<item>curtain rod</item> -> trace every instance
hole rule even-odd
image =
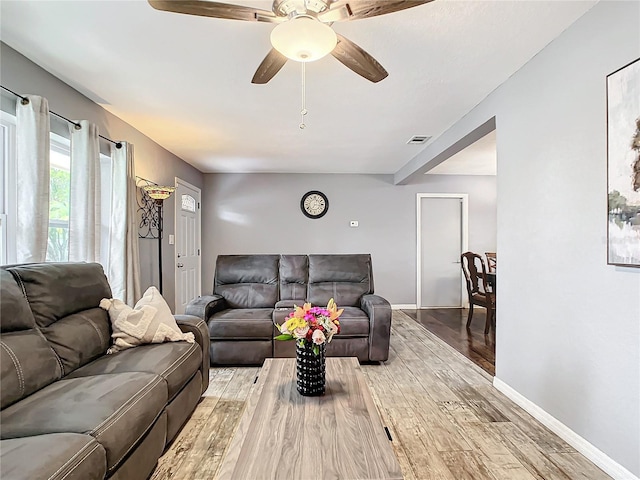
[[[26,97],[15,92],[4,86],[0,85],[0,88],[12,94],[21,99],[21,104],[25,105],[29,103],[29,99]],[[53,111],[49,111],[50,114],[55,116],[69,123],[70,124],[74,125],[75,129],[81,129],[81,125]],[[102,135],[99,135],[100,138],[115,145],[119,150],[122,146],[122,143],[110,139]]]
[[[136,179],[136,183],[138,183],[138,180],[146,183],[146,185],[155,185],[157,186],[158,184],[147,179],[136,175],[135,177]]]

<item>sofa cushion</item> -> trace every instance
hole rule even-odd
[[[370,323],[366,313],[359,308],[355,307],[344,307],[344,310],[339,320],[340,324],[340,333],[333,339],[348,336],[368,336],[370,331]]]
[[[255,308],[253,309],[229,309],[218,312],[211,317],[208,323],[210,336],[211,339],[272,339],[272,320],[273,308]]]
[[[0,412],[1,434],[2,439],[57,433],[80,433],[92,435],[106,449],[107,471],[111,472],[134,447],[152,425],[163,410],[167,402],[167,387],[161,376],[138,372],[99,375],[89,377],[62,379],[25,398]]]
[[[307,299],[314,305],[325,305],[332,297],[340,307],[353,306],[358,306],[360,299],[364,294],[373,293],[371,261],[370,254],[354,254],[352,255],[309,255],[309,282]]]
[[[307,294],[308,272],[308,259],[307,255],[281,255],[279,267],[280,299],[305,299]]]
[[[163,451],[166,445],[167,417],[167,413],[163,412],[138,446],[118,467],[109,478],[109,480],[145,480],[150,479],[157,462]],[[177,476],[173,479],[178,480]]]
[[[0,441],[0,477],[15,480],[32,480],[37,479],[60,480],[102,480],[106,474],[106,453],[103,447],[92,437],[88,435],[69,433],[58,433],[3,440]]]
[[[223,296],[229,308],[264,308],[273,307],[278,299],[278,275],[279,255],[218,255],[214,283],[214,293]]]
[[[58,358],[42,334],[37,330],[35,321],[22,290],[18,285],[12,275],[6,270],[0,269],[0,355],[0,407],[4,408],[62,377],[62,367]]]
[[[166,381],[168,389],[168,399],[172,399],[193,376],[200,367],[202,359],[202,350],[197,343],[174,342],[170,343],[145,345],[130,349],[111,355],[106,355],[76,370],[70,375],[64,378],[76,378],[96,375],[129,372],[145,372],[159,375]]]
[[[17,401],[50,384],[60,378],[62,374],[62,368],[57,358],[45,339],[35,328],[31,330],[19,331],[3,334],[0,339],[0,364],[2,388],[0,388],[1,402],[1,408],[5,408]]]
[[[46,263],[10,267],[9,271],[14,275],[23,289],[38,326],[46,327],[64,317],[84,310],[98,307],[101,298],[111,298],[111,291],[101,265],[96,263]]]
[[[0,323],[3,334],[8,332],[25,330],[35,328],[35,320],[29,306],[23,291],[16,281],[13,275],[4,268],[0,270],[0,293],[1,297],[0,308]]]
[[[110,343],[110,322],[106,313],[97,308],[101,299],[112,295],[101,265],[96,263],[50,263],[48,264],[30,264],[8,268],[24,292],[36,322],[60,359],[64,370],[63,374],[67,374],[81,366],[104,354]]]
[[[91,308],[62,318],[41,330],[51,346],[60,359],[64,370],[63,375],[68,374],[78,368],[105,354],[110,344],[110,332],[108,319],[106,319],[106,312],[99,308]]]

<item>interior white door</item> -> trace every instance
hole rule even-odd
[[[463,243],[463,198],[422,197],[420,201],[420,223],[421,233],[420,237],[421,259],[420,271],[421,276],[420,289],[420,298],[418,304],[421,308],[462,307],[462,274],[460,260]]]
[[[201,276],[200,223],[201,219],[200,202],[201,193],[199,189],[179,179],[176,179],[176,251],[176,314],[183,314],[188,303],[201,294]]]

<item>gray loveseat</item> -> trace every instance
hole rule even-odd
[[[368,254],[337,255],[221,255],[217,257],[213,294],[196,299],[187,306],[186,312],[206,321],[209,329],[211,362],[215,365],[250,365],[261,364],[265,358],[295,356],[295,342],[281,342],[272,340],[277,333],[273,322],[280,324],[291,311],[294,304],[301,305],[306,301],[323,307],[331,297],[344,312],[340,319],[341,331],[327,347],[327,356],[356,356],[362,362],[388,360],[391,318],[391,307],[385,299],[374,294],[371,258]]]
[[[100,264],[33,264],[0,268],[0,336],[1,402],[0,478],[10,480],[66,479],[91,480],[104,478],[134,480],[147,478],[153,470],[160,455],[191,414],[208,384],[208,330],[200,319],[186,316],[176,317],[181,330],[194,333],[196,343],[179,342],[140,346],[111,355],[104,355],[111,342],[111,328],[108,314],[98,307],[101,298],[111,298],[111,291]]]

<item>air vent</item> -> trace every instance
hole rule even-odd
[[[423,144],[427,142],[431,137],[429,136],[419,135],[415,135],[406,143],[409,144]]]

